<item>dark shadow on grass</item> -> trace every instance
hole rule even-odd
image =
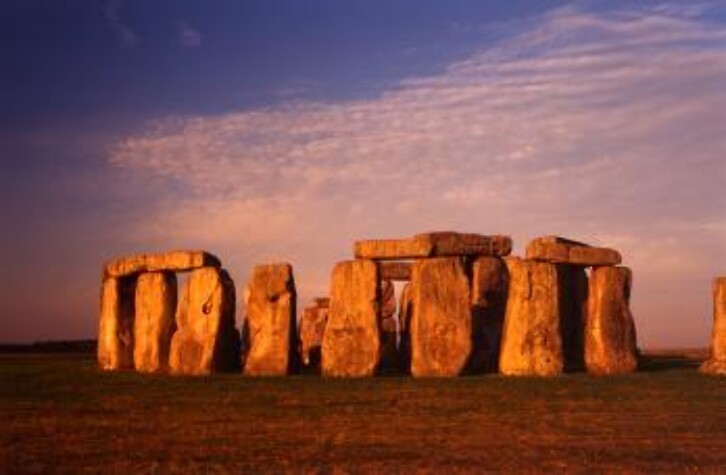
[[[646,355],[641,358],[638,370],[641,372],[657,372],[677,370],[688,369],[697,370],[701,363],[701,361],[697,359],[678,355]]]

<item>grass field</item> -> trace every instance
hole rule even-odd
[[[492,375],[443,380],[386,377],[358,380],[327,380],[311,376],[265,379],[226,375],[203,378],[178,378],[97,371],[93,359],[67,356],[0,356],[0,473],[64,472],[147,473],[188,472],[327,472],[338,469],[367,472],[536,471],[596,469],[601,471],[694,472],[726,472],[726,378],[706,377],[695,372],[696,362],[674,355],[649,358],[644,371],[630,376],[598,378],[578,374],[548,379],[511,379]]]

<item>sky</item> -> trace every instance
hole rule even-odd
[[[726,273],[726,6],[725,2],[566,1],[270,0],[261,1],[115,0],[0,0],[0,339],[5,342],[95,337],[102,262],[128,252],[202,248],[217,254],[235,279],[239,296],[253,265],[274,261],[292,262],[301,306],[328,292],[332,264],[352,257],[352,242],[364,238],[403,237],[435,229],[510,235],[520,256],[530,238],[554,234],[618,249],[634,274],[632,307],[642,348],[708,346],[711,326],[711,280]]]

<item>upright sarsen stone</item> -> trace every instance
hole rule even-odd
[[[174,319],[177,302],[177,283],[175,274],[168,272],[151,272],[143,273],[138,277],[135,296],[134,341],[134,368],[140,372],[159,372],[168,370],[169,353],[172,336],[176,328]]]
[[[170,359],[170,369],[172,373],[201,375],[222,371],[230,371],[238,367],[239,335],[235,327],[235,286],[227,271],[213,267],[204,267],[191,272],[179,303],[176,315],[177,330],[172,339]]]
[[[620,374],[635,371],[637,367],[637,351],[635,327],[629,304],[632,277],[630,269],[623,267],[595,267],[590,274],[587,314],[585,324],[585,365],[588,372],[595,374]]]
[[[300,328],[299,332],[300,336],[301,362],[304,367],[314,370],[319,370],[321,357],[323,337],[328,318],[328,308],[318,306],[314,305],[303,310],[300,321]]]
[[[478,257],[472,264],[471,275],[472,325],[473,350],[469,365],[472,372],[485,371],[497,371],[498,365],[502,330],[506,306],[508,277],[507,268],[503,260],[497,257]]]
[[[472,331],[470,286],[461,258],[436,258],[417,261],[413,266],[411,284],[413,310],[410,325],[411,351],[411,375],[419,377],[443,377],[460,375],[470,357],[472,346]]]
[[[561,290],[558,269],[555,264],[525,260],[518,258],[510,258],[505,260],[509,273],[509,290],[503,330],[499,365],[501,373],[507,375],[527,375],[548,376],[560,374],[564,368],[562,345],[560,333],[560,308]]]
[[[373,261],[365,260],[339,262],[333,269],[329,314],[322,345],[322,374],[326,376],[347,377],[360,377],[373,375],[379,367],[381,349],[380,310],[379,297],[380,293],[378,267]]]
[[[399,313],[398,317],[399,325],[399,340],[397,360],[399,371],[405,374],[410,374],[411,352],[410,323],[413,309],[411,286],[410,281],[403,286],[399,300]]]
[[[134,302],[136,283],[136,276],[115,278],[111,277],[104,277],[101,289],[97,357],[100,368],[104,370],[121,370],[134,368],[134,319],[135,315]]]
[[[247,287],[249,292],[244,330],[246,343],[244,373],[248,375],[263,375],[270,376],[287,374],[295,370],[297,366],[296,292],[292,266],[286,263],[255,266],[251,280]]]
[[[712,289],[713,295],[713,326],[710,353],[709,357],[701,366],[700,371],[704,373],[726,375],[726,277],[720,277],[714,280]]]
[[[381,368],[385,370],[395,369],[397,366],[397,346],[398,324],[396,317],[396,308],[395,289],[393,283],[388,280],[382,280],[380,289],[381,303]]]

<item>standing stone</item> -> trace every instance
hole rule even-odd
[[[548,376],[560,374],[564,370],[564,365],[560,332],[560,307],[561,289],[557,266],[553,264],[513,258],[505,260],[509,273],[509,287],[502,339],[499,365],[501,373],[507,375],[527,375]]]
[[[134,365],[136,370],[140,372],[161,372],[168,370],[169,353],[172,336],[175,330],[174,316],[177,303],[177,283],[175,274],[170,272],[149,272],[140,274],[137,281],[135,301],[134,340]]]
[[[635,326],[629,307],[629,303],[632,275],[630,269],[623,267],[597,267],[592,270],[590,278],[587,312],[585,327],[585,365],[588,372],[595,374],[617,374],[633,372],[637,367],[637,354]]]
[[[296,294],[292,265],[285,263],[255,266],[251,280],[248,285],[249,297],[244,327],[249,345],[245,349],[245,360],[244,373],[248,375],[262,375],[266,376],[285,375],[295,370],[297,365]]]
[[[584,369],[584,343],[585,321],[587,313],[588,279],[585,268],[581,266],[559,264],[557,269],[560,278],[561,300],[561,318],[560,322],[563,350],[565,361],[565,371],[579,371]]]
[[[379,283],[378,266],[372,261],[366,260],[343,261],[335,265],[332,276],[331,297],[328,322],[325,331],[322,347],[322,372],[325,376],[348,377],[360,377],[373,375],[379,367],[381,345],[380,326]]]
[[[501,337],[507,298],[507,282],[508,278],[506,265],[501,258],[493,257],[479,257],[472,264],[472,279],[471,284],[473,349],[469,367],[472,372],[483,371],[496,371],[498,367]]]
[[[400,373],[410,374],[411,352],[410,323],[413,306],[412,303],[411,282],[405,284],[401,292],[399,303],[399,342],[397,359]]]
[[[301,356],[302,364],[307,368],[313,370],[320,370],[321,349],[324,333],[328,317],[328,308],[322,308],[316,305],[304,309],[300,322],[300,334]]]
[[[396,308],[395,289],[393,283],[388,280],[382,280],[381,285],[381,367],[386,370],[395,369],[397,366],[397,346],[398,324],[396,317]]]
[[[235,289],[233,281],[226,270],[213,267],[204,267],[191,272],[181,297],[176,315],[177,330],[172,339],[170,359],[170,369],[172,373],[200,375],[223,371],[230,371],[238,368],[239,334],[235,327]]]
[[[435,258],[421,260],[415,263],[412,271],[411,288],[413,304],[410,327],[411,347],[411,375],[418,377],[447,377],[459,375],[463,371],[472,351],[472,327],[470,286],[461,258]]]
[[[708,359],[702,364],[700,371],[704,373],[726,375],[726,277],[719,277],[714,280],[712,289],[713,295],[713,324],[710,355]]]
[[[97,356],[100,368],[104,370],[118,370],[133,369],[134,365],[133,357],[134,339],[134,300],[136,284],[136,276],[122,278],[104,277],[101,290],[98,345]]]

